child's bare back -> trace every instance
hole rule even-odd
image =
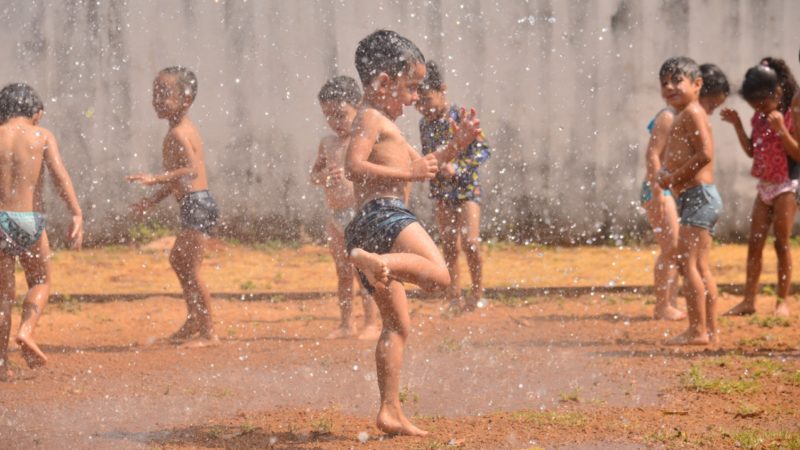
[[[46,129],[26,123],[22,120],[11,119],[0,127],[0,210],[9,211],[33,211],[40,189],[42,179],[41,175],[46,148],[49,142],[54,142],[52,135]]]

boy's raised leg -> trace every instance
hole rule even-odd
[[[706,292],[704,282],[700,272],[700,265],[701,251],[704,244],[710,245],[710,234],[705,229],[689,226],[681,226],[679,232],[678,261],[679,269],[685,280],[687,299],[687,308],[689,320],[689,328],[684,332],[666,341],[665,345],[706,345],[710,342],[707,329],[706,300]]]
[[[404,414],[400,400],[400,373],[403,363],[404,346],[411,330],[407,299],[402,283],[392,280],[385,289],[376,289],[375,298],[383,320],[383,330],[377,344],[376,351],[376,364],[381,403],[376,422],[377,427],[384,433],[422,436],[429,433],[414,426]]]
[[[23,304],[22,318],[16,340],[20,348],[23,357],[30,368],[40,367],[47,363],[47,357],[33,339],[34,330],[49,298],[50,286],[49,287],[50,259],[49,241],[45,231],[36,246],[19,257],[20,261],[25,273],[28,289]]]
[[[178,277],[183,288],[188,311],[187,328],[196,330],[199,335],[197,339],[190,340],[186,345],[191,347],[214,345],[220,342],[214,331],[210,305],[211,301],[209,291],[200,274],[204,254],[205,236],[199,231],[184,229],[179,234],[170,255],[170,262]],[[190,321],[195,321],[191,325]],[[183,326],[179,332],[185,328]]]
[[[14,377],[14,373],[10,366],[8,358],[8,350],[10,334],[12,323],[11,316],[12,308],[15,298],[15,279],[14,275],[15,259],[0,252],[0,381],[7,381]]]

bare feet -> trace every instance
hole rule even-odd
[[[654,319],[656,320],[677,321],[685,319],[688,315],[686,313],[670,305],[665,306],[667,307],[659,308],[654,309]]]
[[[788,318],[791,314],[787,304],[785,301],[776,304],[776,308],[774,312],[775,316]]]
[[[715,332],[712,332],[708,333],[709,343],[712,344],[719,344],[720,340],[719,333],[719,331]]]
[[[33,369],[43,366],[47,363],[48,359],[31,337],[26,334],[19,334],[15,341],[20,347],[22,355],[29,367]]]
[[[371,324],[365,326],[358,335],[357,338],[360,340],[377,340],[380,336],[382,332],[382,326],[375,324]]]
[[[168,338],[170,342],[177,344],[183,343],[188,340],[200,332],[200,325],[196,320],[187,318],[186,322],[181,326],[181,328],[174,333]]]
[[[664,345],[672,346],[689,345],[708,345],[710,342],[709,335],[706,333],[699,334],[691,330],[688,330],[664,342]]]
[[[350,253],[350,262],[365,275],[368,281],[376,288],[380,285],[385,286],[389,281],[389,270],[383,258],[377,254],[368,252],[359,248],[355,248]]]
[[[198,348],[211,347],[216,346],[220,344],[220,340],[216,334],[206,335],[204,333],[196,337],[188,340],[181,345],[180,344],[180,348]]]
[[[429,434],[428,432],[420,429],[412,424],[398,408],[394,413],[389,410],[396,408],[382,407],[379,413],[376,421],[376,425],[378,429],[387,434],[392,435],[424,436]]]
[[[723,312],[723,316],[745,316],[754,314],[756,312],[754,304],[748,303],[743,301],[738,304],[724,313]]]
[[[357,335],[357,329],[355,324],[350,324],[346,325],[341,325],[336,329],[326,336],[326,339],[340,339],[353,337]]]

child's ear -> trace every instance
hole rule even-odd
[[[32,116],[32,122],[34,126],[38,126],[39,123],[43,117],[45,111],[41,110],[37,112]]]
[[[703,85],[703,79],[701,76],[697,76],[693,83],[699,89],[701,89]]]
[[[388,74],[384,72],[380,72],[377,76],[374,77],[371,83],[371,88],[372,86],[373,91],[377,92],[382,93],[382,89],[388,84],[390,78]]]

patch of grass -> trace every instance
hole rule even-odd
[[[407,386],[400,390],[399,397],[401,404],[405,404],[409,402],[416,404],[419,400],[419,395],[414,392]]]
[[[443,352],[450,353],[460,351],[463,347],[461,341],[457,339],[451,338],[445,338],[439,345],[439,350]]]
[[[215,439],[213,440],[220,439],[225,431],[219,426],[214,426],[210,427],[206,432],[207,437],[210,439]]]
[[[647,436],[646,440],[652,442],[657,442],[662,444],[666,444],[672,442],[679,441],[688,442],[688,436],[685,432],[680,429],[676,427],[671,430],[660,430]]]
[[[560,401],[565,403],[568,402],[580,402],[580,398],[579,394],[580,388],[575,388],[570,391],[560,393]]]
[[[549,411],[517,411],[510,413],[509,417],[512,421],[521,422],[538,426],[544,426],[548,425],[568,427],[580,427],[586,424],[587,420],[586,416],[577,412],[562,412],[564,413]]]
[[[247,280],[240,284],[240,289],[244,291],[248,291],[253,290],[256,288],[256,284],[251,280]]]
[[[796,386],[800,386],[800,370],[794,371],[796,372],[785,374],[785,378],[788,384]]]
[[[240,435],[244,435],[252,433],[260,429],[260,428],[250,423],[247,423],[240,425],[239,429],[240,431]]]
[[[65,295],[60,302],[56,303],[57,307],[60,311],[72,314],[76,314],[82,310],[82,306],[77,298],[73,297],[69,295]]]
[[[287,250],[285,249],[295,250],[300,248],[302,244],[300,241],[292,241],[272,240],[256,243],[252,246],[257,250],[261,251],[270,252],[280,250]]]
[[[501,294],[494,300],[498,303],[510,307],[517,307],[521,306],[526,303],[523,298],[506,294]]]
[[[761,378],[765,376],[774,376],[783,371],[783,365],[779,362],[769,359],[757,359],[749,364],[748,368],[754,378]]]
[[[683,383],[685,388],[691,391],[708,393],[731,394],[745,394],[755,392],[761,388],[760,384],[756,381],[752,380],[736,380],[714,379],[706,378],[701,369],[697,365],[693,365],[688,373],[684,377]]]
[[[768,339],[764,336],[760,336],[753,338],[742,338],[737,342],[737,346],[742,347],[758,347],[756,348],[764,347],[768,345]]]
[[[762,288],[762,294],[766,296],[774,296],[775,294],[775,287],[771,285],[764,285]]]
[[[129,228],[128,233],[129,238],[132,242],[140,244],[145,244],[166,236],[172,234],[172,230],[155,221],[152,220],[135,224]]]
[[[741,402],[735,413],[735,417],[740,418],[746,418],[757,417],[764,413],[763,409],[749,403]]]
[[[757,315],[753,315],[747,322],[752,325],[756,325],[762,328],[789,327],[791,326],[791,320],[783,317],[773,316],[760,317]]]
[[[729,438],[736,447],[749,450],[762,449],[800,449],[800,432],[777,431],[773,431],[757,429],[744,429],[733,432],[722,432],[723,437]]]
[[[323,415],[311,421],[311,428],[313,433],[319,435],[326,435],[331,434],[334,426],[333,419],[327,415]]]

